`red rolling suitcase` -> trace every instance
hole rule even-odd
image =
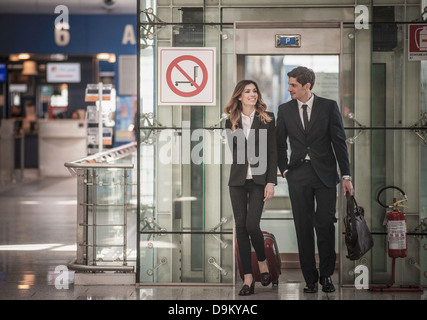
[[[280,255],[278,249],[277,243],[273,234],[262,230],[264,237],[265,252],[270,274],[272,275],[272,286],[277,286],[279,281],[279,277],[281,273],[281,262]],[[260,273],[257,258],[255,252],[252,247],[252,269],[254,278],[256,282],[260,282]],[[236,256],[238,264],[240,276],[243,281],[244,277],[237,242],[236,243]]]

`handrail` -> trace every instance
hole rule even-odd
[[[110,266],[102,265],[104,266],[96,265],[84,265],[78,264],[77,265],[76,260],[74,260],[67,265],[68,269],[77,271],[81,271],[102,272],[106,271],[127,272],[133,272],[135,267],[131,266]]]
[[[70,163],[68,162],[64,164],[68,169],[73,168],[132,168],[135,166],[132,164],[123,164],[117,163],[119,164],[99,163]]]
[[[76,175],[74,169],[79,168],[128,168],[130,169],[134,167],[134,164],[130,164],[118,163],[111,164],[110,162],[115,161],[129,155],[132,152],[136,150],[136,142],[132,142],[125,145],[111,149],[89,156],[73,161],[65,162],[64,165],[69,170],[72,175]]]
[[[77,250],[77,258],[67,265],[68,269],[83,272],[104,272],[108,271],[123,272],[134,272],[134,266],[127,266],[127,259],[126,255],[127,247],[127,209],[126,205],[127,191],[126,185],[130,185],[127,181],[129,173],[127,171],[134,168],[134,164],[130,163],[113,163],[113,162],[130,155],[136,151],[137,142],[133,142],[116,148],[106,150],[74,161],[65,162],[64,165],[70,172],[73,176],[77,176],[78,184],[79,190],[77,199],[79,204],[77,211],[78,227],[85,226],[89,226],[88,220],[86,203],[84,194],[89,191],[85,189],[85,183],[81,183],[83,176],[77,175],[78,169],[84,169],[93,170],[93,179],[99,176],[97,168],[123,169],[124,173],[123,204],[123,232],[124,237],[123,242],[123,257],[124,255],[123,265],[89,265],[89,261],[85,258],[82,251]],[[96,244],[97,235],[95,230],[96,225],[96,217],[97,211],[96,206],[100,207],[101,205],[96,203],[96,188],[91,188],[91,198],[95,206],[91,211],[93,218],[92,224],[93,258],[95,261],[96,253],[96,248],[100,246]],[[87,232],[79,234],[78,231],[77,238],[78,245],[85,245],[89,241]],[[102,226],[114,226],[109,223]]]

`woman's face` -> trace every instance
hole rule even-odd
[[[258,98],[258,93],[255,85],[251,83],[251,84],[246,85],[239,99],[243,105],[248,106],[255,106],[257,102]]]

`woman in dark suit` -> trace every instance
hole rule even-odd
[[[266,260],[263,235],[259,225],[265,201],[271,199],[274,195],[274,187],[277,183],[277,152],[274,114],[267,111],[257,84],[250,80],[242,80],[236,86],[230,100],[224,109],[228,117],[226,124],[229,145],[232,151],[233,161],[230,171],[229,189],[236,228],[236,237],[244,276],[242,288],[238,295],[249,295],[254,293],[254,280],[251,262],[251,242],[256,254],[260,271],[262,285],[266,286],[270,284],[271,277]]]

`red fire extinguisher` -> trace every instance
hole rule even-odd
[[[387,226],[388,252],[389,257],[394,258],[403,258],[407,256],[407,223],[406,214],[402,211],[401,211],[396,207],[406,207],[400,204],[404,201],[407,201],[407,197],[403,190],[397,187],[393,186],[388,186],[383,188],[378,192],[377,199],[378,203],[385,208],[391,208],[392,210],[387,212],[386,215],[385,222]],[[381,202],[379,198],[382,192],[389,188],[397,189],[401,194],[405,198],[397,202],[395,197],[393,200],[393,205],[385,205]]]
[[[395,262],[397,258],[403,258],[407,256],[407,237],[406,214],[398,209],[398,207],[405,207],[401,203],[408,200],[406,195],[402,189],[394,186],[387,186],[380,190],[377,195],[377,201],[383,208],[390,208],[393,210],[386,212],[385,223],[387,226],[388,250],[388,254],[392,259],[392,274],[391,283],[379,286],[370,286],[369,290],[379,292],[392,292],[396,291],[401,292],[423,292],[424,290],[421,286],[407,285],[394,286],[395,280]],[[397,189],[402,195],[404,199],[397,201],[395,197],[393,200],[393,205],[384,205],[379,199],[382,192],[389,188]]]

